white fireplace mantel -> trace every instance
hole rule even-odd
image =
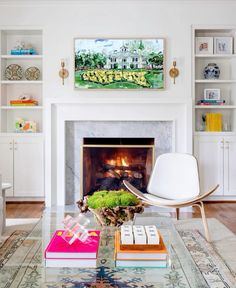
[[[65,205],[65,126],[66,121],[146,121],[173,121],[174,125],[173,134],[173,151],[179,152],[192,153],[192,99],[181,97],[154,97],[145,98],[135,97],[107,98],[97,98],[63,97],[47,98],[45,102],[44,128],[45,134],[45,196],[46,206],[61,206]]]

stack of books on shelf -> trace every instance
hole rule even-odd
[[[162,237],[160,233],[154,225],[147,226],[137,225],[132,226],[130,225],[123,225],[120,231],[115,231],[115,261],[116,267],[141,267],[166,268],[168,265],[168,252]]]
[[[210,100],[199,100],[197,103],[197,105],[207,106],[210,105],[225,105],[225,100],[214,100],[208,99]]]
[[[222,130],[222,113],[206,113],[206,131],[215,132],[221,132]]]
[[[91,230],[87,232],[89,232],[89,236],[85,242],[82,242],[77,238],[71,245],[61,237],[65,230],[56,230],[44,253],[45,263],[45,267],[67,267],[90,268],[96,268],[96,262],[98,254],[98,250],[100,237],[100,231],[96,230]],[[68,233],[68,237],[73,237],[73,234]]]
[[[16,100],[11,100],[10,103],[11,106],[36,106],[38,105],[38,101],[33,99],[26,99],[28,100],[22,99],[18,99]]]
[[[31,49],[11,49],[11,55],[35,55],[37,54],[34,48],[29,48]]]

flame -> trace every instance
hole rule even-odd
[[[127,159],[127,156],[125,160],[125,158],[121,158],[121,160],[122,166],[127,167],[129,166],[127,162],[126,163]]]
[[[117,156],[116,159],[108,159],[107,158],[106,163],[113,166],[118,166],[129,167],[129,165],[127,157],[125,157]]]

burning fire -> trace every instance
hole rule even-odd
[[[118,156],[114,159],[108,159],[106,160],[106,164],[111,165],[115,167],[115,169],[107,171],[107,172],[111,178],[111,176],[119,177],[123,176],[126,174],[127,176],[131,176],[131,171],[128,170],[130,169],[126,167],[129,167],[129,161],[127,156]],[[123,169],[126,168],[128,169]]]
[[[124,157],[118,156],[117,155],[116,159],[108,159],[106,160],[106,164],[114,166],[118,166],[129,167],[128,158],[127,156]]]

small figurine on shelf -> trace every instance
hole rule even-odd
[[[15,127],[15,131],[19,133],[36,133],[37,129],[35,128],[37,128],[36,123],[35,121],[26,120],[22,118],[16,118]]]
[[[11,49],[11,55],[35,55],[37,54],[36,51],[31,44],[29,44],[25,45],[25,43],[21,41],[17,40],[15,45],[13,49]]]

